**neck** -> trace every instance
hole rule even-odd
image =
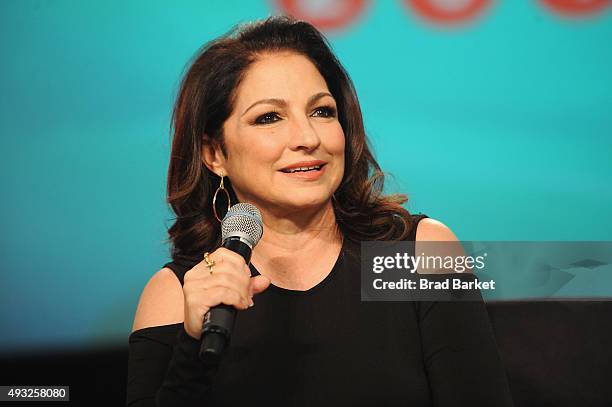
[[[342,241],[342,237],[337,227],[335,213],[330,199],[323,207],[279,215],[262,209],[262,217],[264,225],[264,233],[256,248],[260,255],[265,255],[266,252],[274,251],[294,254],[301,251],[306,251],[314,246],[319,247],[323,244],[328,245],[333,245]]]
[[[335,214],[330,200],[324,207],[311,210],[305,210],[281,216],[262,210],[262,217],[264,225],[264,234],[254,250],[251,261],[261,273],[271,278],[272,282],[282,286],[308,287],[321,278],[321,273],[327,273],[337,256],[342,244],[342,236],[337,226]]]

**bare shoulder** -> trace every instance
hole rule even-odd
[[[415,253],[421,253],[426,256],[445,258],[449,256],[453,257],[464,256],[465,254],[462,246],[453,232],[443,223],[434,219],[426,218],[421,220],[418,224],[416,235],[415,249]],[[443,268],[436,268],[440,266],[434,265],[430,267],[419,267],[416,271],[423,274],[442,273],[446,273],[449,271]],[[439,243],[441,242],[450,242],[448,243]],[[427,243],[429,242],[437,242],[435,243]]]
[[[418,224],[416,236],[416,241],[456,241],[458,240],[454,233],[447,226],[441,222],[437,220],[429,218],[423,218]]]
[[[176,323],[183,322],[184,318],[183,299],[183,292],[181,284],[175,274],[168,268],[163,268],[153,275],[146,285],[141,295],[134,320],[132,331],[155,326],[167,325]]]

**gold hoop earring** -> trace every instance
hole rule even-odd
[[[216,208],[216,202],[218,193],[222,190],[226,195],[227,200],[228,204],[227,206],[227,210],[229,210],[231,206],[231,200],[230,195],[226,188],[224,186],[224,175],[221,175],[221,179],[219,187],[216,190],[213,196],[212,204],[213,208],[213,213],[216,219],[221,223],[222,221],[219,217]]]

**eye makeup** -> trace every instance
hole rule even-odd
[[[275,111],[271,111],[260,115],[255,118],[251,123],[253,125],[262,125],[271,124],[276,122],[281,119],[279,113]],[[336,117],[337,111],[335,107],[331,105],[324,105],[318,107],[314,109],[313,114],[318,111],[322,111],[322,115],[314,117],[318,117],[329,118]]]

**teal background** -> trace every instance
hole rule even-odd
[[[261,18],[276,12],[275,4],[267,1],[183,1],[171,8],[161,1],[122,2],[32,1],[0,2],[0,92],[0,170],[3,193],[0,203],[2,268],[1,351],[126,343],[138,297],[145,283],[168,259],[166,232],[173,218],[164,201],[170,137],[169,124],[171,107],[185,64],[203,43],[225,32],[236,23]],[[334,49],[355,82],[364,113],[366,127],[381,166],[391,174],[388,189],[410,194],[409,210],[425,213],[447,224],[462,240],[612,240],[612,161],[612,21],[609,8],[600,14],[577,19],[557,15],[533,1],[496,1],[480,18],[459,27],[439,27],[419,19],[399,1],[374,1],[351,27],[328,34]]]

